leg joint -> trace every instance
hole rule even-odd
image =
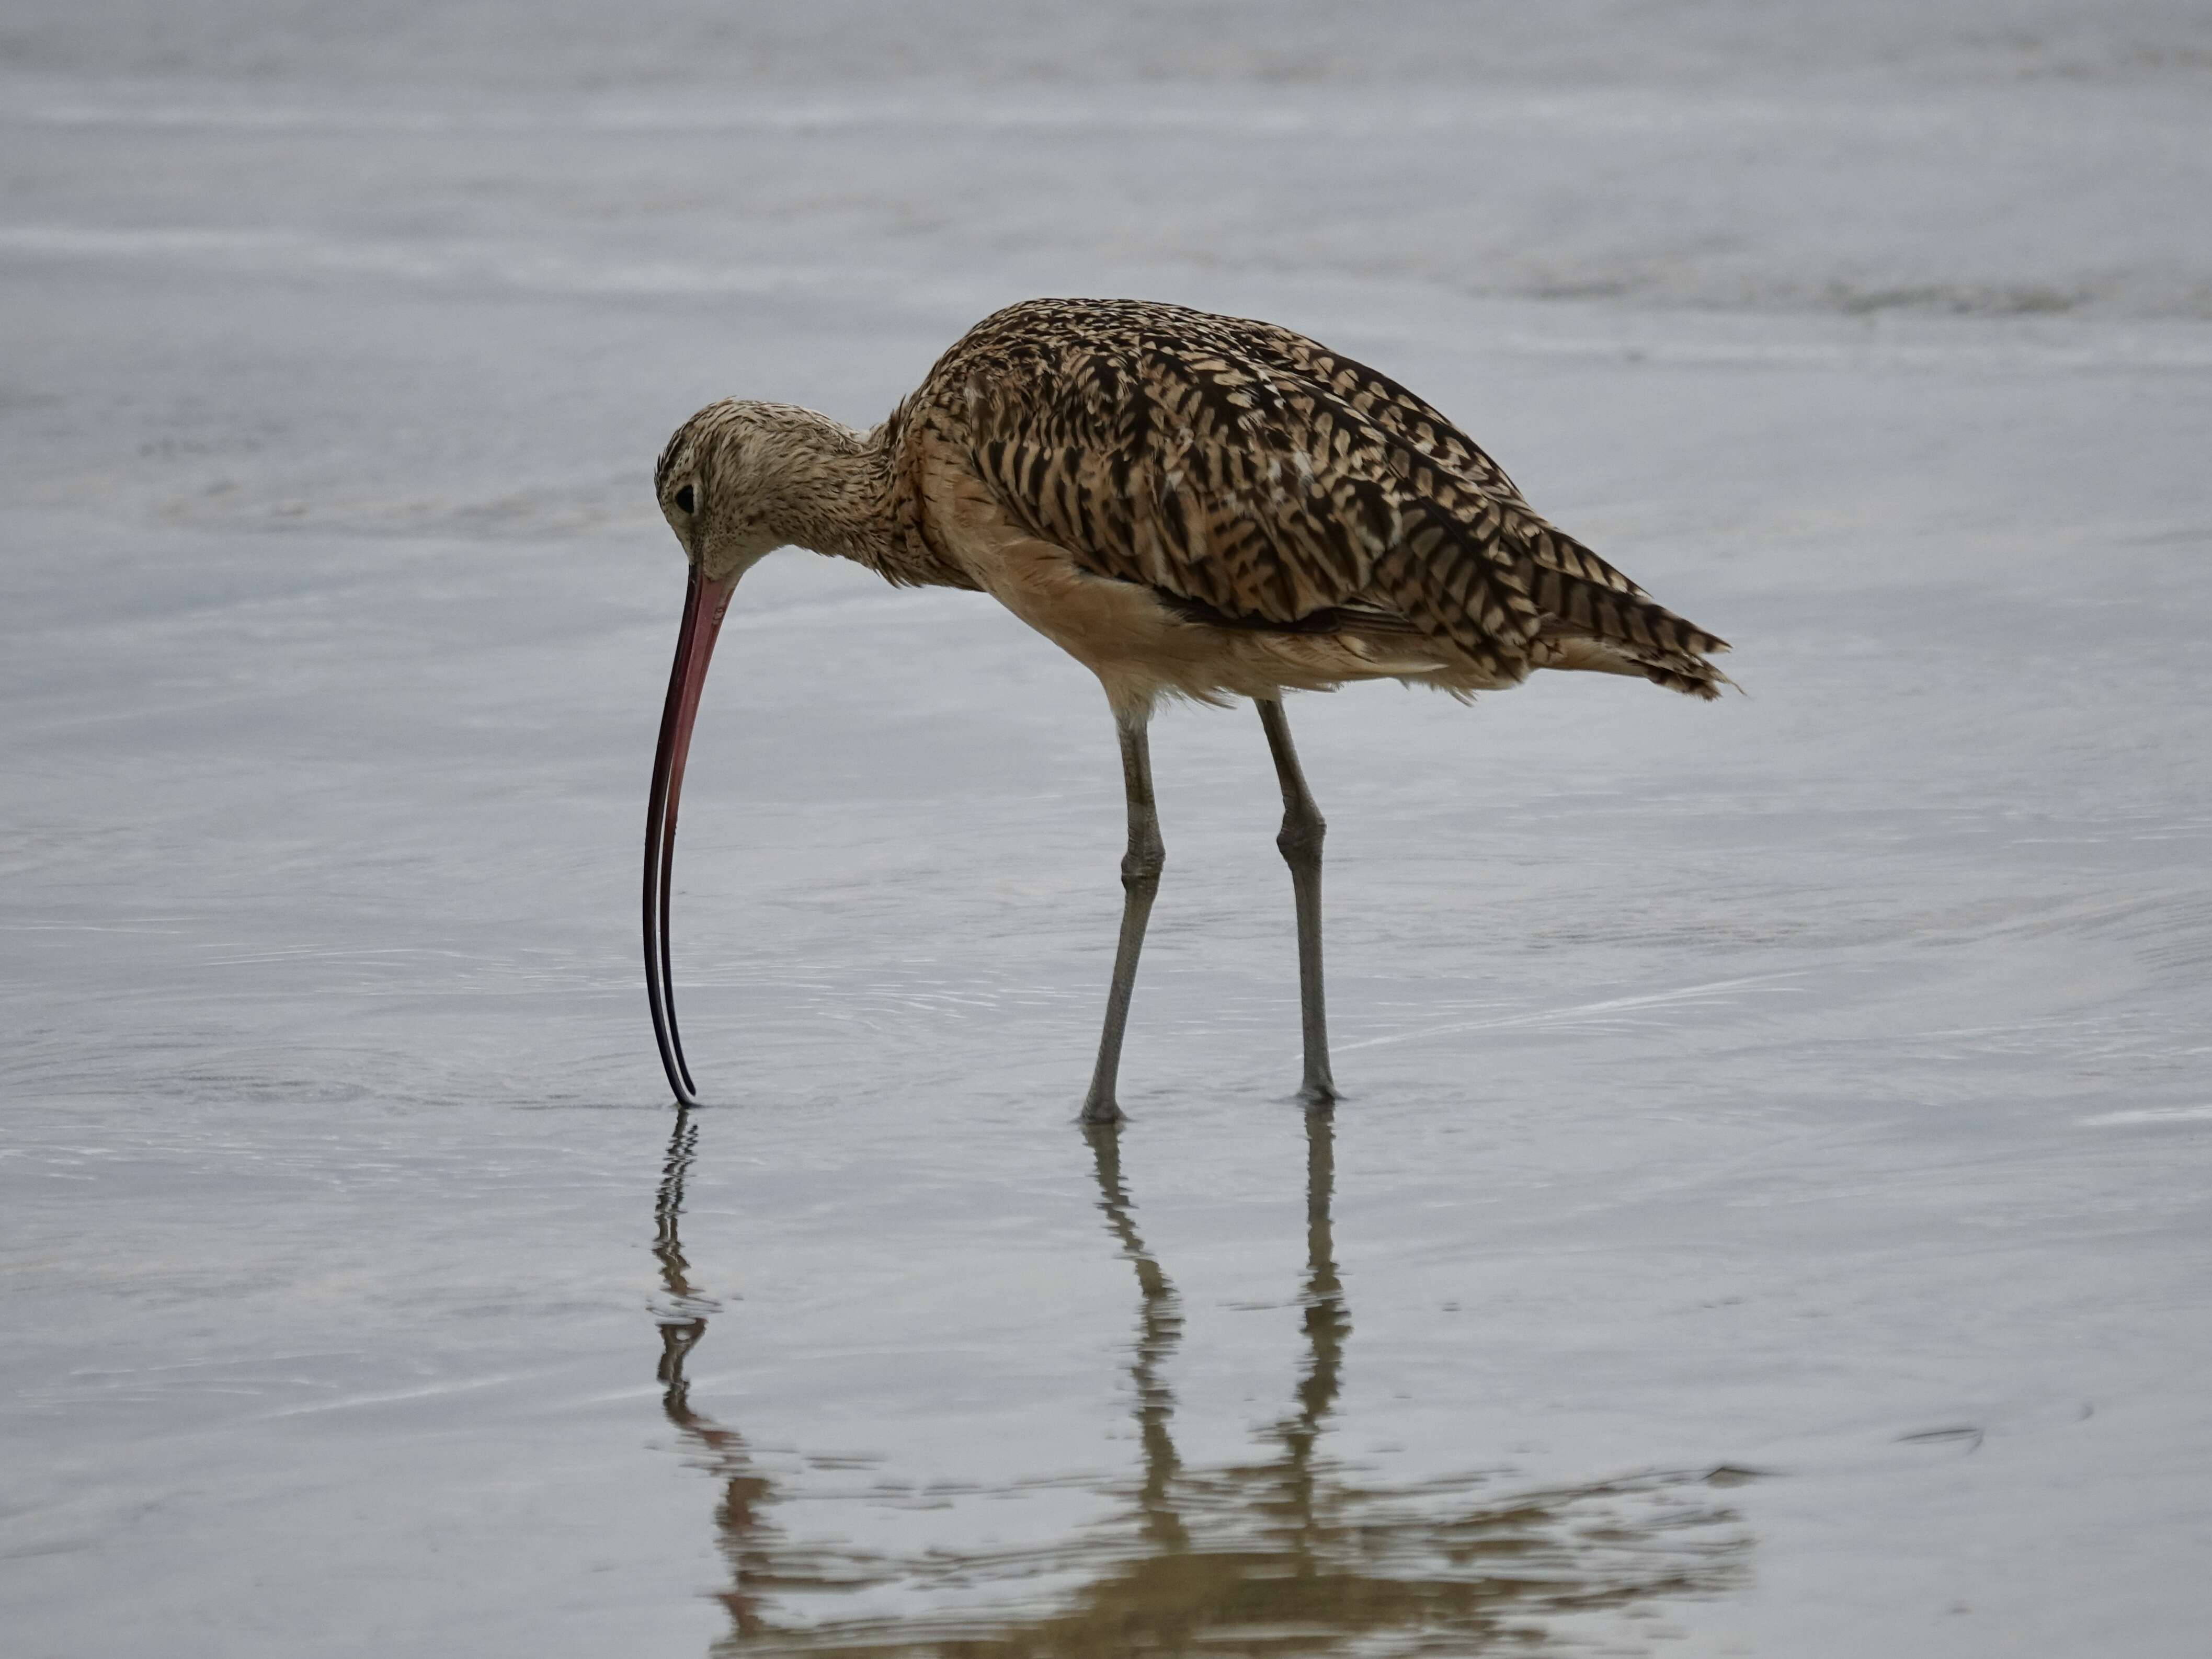
[[[1157,851],[1148,854],[1132,853],[1125,855],[1121,866],[1121,882],[1126,890],[1156,889],[1164,864],[1164,855]]]
[[[1309,815],[1286,814],[1275,842],[1285,860],[1294,864],[1317,860],[1321,854],[1327,829],[1326,822],[1316,811]]]
[[[1133,839],[1121,865],[1121,879],[1125,889],[1134,890],[1156,888],[1164,865],[1164,848],[1155,833],[1152,836]]]

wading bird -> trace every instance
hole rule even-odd
[[[1466,695],[1516,685],[1539,667],[1616,672],[1709,699],[1727,679],[1707,659],[1727,644],[1657,605],[1612,566],[1537,514],[1500,468],[1435,409],[1397,383],[1288,329],[1169,305],[1126,301],[1036,300],[994,313],[957,341],[885,422],[865,434],[808,410],[743,399],[711,404],[676,430],[655,470],[659,504],[690,559],[690,582],[654,763],[646,842],[643,923],[648,995],[663,1063],[678,1103],[696,1103],[672,1012],[667,917],[678,798],[694,719],[719,626],[740,576],[769,552],[788,544],[860,562],[892,583],[985,591],[1097,675],[1118,726],[1127,810],[1124,912],[1085,1121],[1117,1120],[1116,1077],[1136,966],[1164,861],[1149,766],[1147,722],[1161,696],[1256,702],[1285,805],[1278,844],[1292,877],[1299,961],[1305,1102],[1318,1110],[1335,1100],[1326,1036],[1319,902],[1323,821],[1300,771],[1280,694],[1385,677]]]

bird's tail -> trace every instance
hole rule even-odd
[[[1728,642],[1662,605],[1586,546],[1547,525],[1531,535],[1522,574],[1542,620],[1536,643],[1549,645],[1565,659],[1561,665],[1638,675],[1670,690],[1710,700],[1736,684],[1707,659],[1730,649]]]
[[[1479,672],[1510,684],[1536,667],[1576,668],[1641,676],[1674,690],[1710,699],[1732,682],[1706,659],[1729,649],[1728,643],[1662,606],[1594,552],[1518,504],[1491,501],[1483,512],[1449,513],[1422,502],[1406,509],[1406,533],[1375,565],[1376,593],[1421,631],[1450,647]]]

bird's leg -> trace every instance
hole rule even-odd
[[[1326,823],[1308,789],[1279,698],[1257,699],[1258,708],[1279,776],[1285,811],[1276,843],[1290,869],[1293,884],[1299,964],[1304,1077],[1299,1094],[1310,1110],[1327,1109],[1337,1098],[1328,1054],[1322,950],[1321,899],[1322,854]]]
[[[1164,862],[1164,848],[1158,830],[1149,760],[1146,710],[1127,713],[1116,710],[1127,807],[1128,843],[1121,866],[1125,905],[1097,1065],[1082,1115],[1086,1122],[1115,1122],[1122,1117],[1115,1096],[1118,1066],[1137,964]]]

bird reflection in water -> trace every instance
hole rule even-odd
[[[739,1434],[691,1407],[684,1366],[717,1307],[694,1287],[679,1236],[684,1182],[696,1151],[697,1124],[680,1113],[657,1196],[655,1249],[666,1297],[657,1305],[664,1410],[723,1488],[714,1519],[732,1584],[718,1595],[732,1624],[716,1656],[805,1654],[859,1659],[1085,1659],[1201,1650],[1210,1655],[1465,1654],[1545,1647],[1572,1615],[1626,1613],[1726,1591],[1741,1580],[1748,1539],[1713,1489],[1748,1477],[1735,1469],[1650,1474],[1589,1485],[1498,1494],[1493,1474],[1392,1486],[1369,1485],[1320,1449],[1336,1406],[1351,1325],[1332,1244],[1333,1127],[1326,1113],[1308,1115],[1307,1249],[1302,1295],[1304,1352],[1292,1410],[1261,1436],[1267,1454],[1254,1462],[1192,1470],[1173,1442],[1174,1396],[1164,1376],[1184,1325],[1175,1286],[1142,1239],[1120,1165],[1119,1125],[1086,1127],[1103,1213],[1137,1280],[1139,1311],[1129,1369],[1142,1467],[1134,1480],[1088,1482],[1121,1507],[1076,1537],[1025,1548],[891,1553],[792,1539],[766,1513],[778,1499],[800,1498],[801,1471],[769,1478]],[[940,1590],[961,1609],[896,1619],[779,1618],[777,1603],[864,1589],[893,1589],[919,1601]],[[1020,1586],[1048,1579],[1062,1587],[1045,1603],[1021,1599]],[[1011,1604],[978,1611],[978,1589],[1004,1584]]]

